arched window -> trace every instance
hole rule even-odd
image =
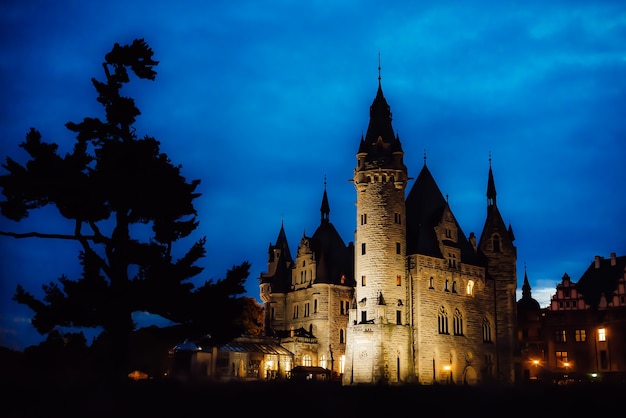
[[[491,342],[491,325],[490,321],[486,318],[483,318],[482,330],[483,336],[483,342]]]
[[[467,285],[466,292],[469,296],[473,295],[474,282],[473,280],[469,280]]]
[[[327,362],[325,354],[324,356],[323,354],[320,358],[319,362],[319,366],[323,368],[327,368]]]
[[[454,335],[463,335],[463,317],[461,313],[458,309],[455,309],[453,325],[454,331]]]
[[[446,310],[445,307],[441,306],[439,310],[438,319],[438,330],[439,334],[448,334],[448,315]]]
[[[312,366],[312,360],[310,355],[309,354],[305,354],[302,358],[302,365],[305,366],[309,367]]]
[[[492,236],[493,250],[495,252],[499,252],[501,251],[500,244],[500,239],[499,235],[495,234]]]
[[[434,278],[431,276],[429,280],[429,289],[434,289]]]
[[[345,330],[341,329],[339,331],[339,341],[340,343],[344,343],[345,342],[344,339],[344,331]]]

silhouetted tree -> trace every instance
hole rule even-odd
[[[3,166],[10,174],[0,176],[0,186],[7,200],[0,203],[1,214],[14,221],[21,221],[28,217],[30,211],[50,205],[55,206],[60,217],[73,221],[72,230],[64,233],[18,233],[2,231],[1,235],[22,238],[31,237],[77,241],[81,247],[79,258],[82,269],[81,277],[73,281],[65,276],[43,287],[45,297],[40,301],[19,284],[13,299],[32,308],[35,314],[32,323],[41,334],[49,333],[57,327],[102,327],[107,341],[100,347],[110,347],[111,366],[118,377],[126,376],[130,334],[136,328],[131,314],[142,311],[159,315],[181,325],[179,331],[197,336],[210,333],[226,338],[238,329],[229,325],[239,320],[243,304],[235,296],[243,293],[249,266],[247,262],[233,269],[225,280],[209,281],[197,289],[188,281],[203,270],[195,263],[205,255],[205,238],[196,241],[181,258],[175,259],[172,245],[178,240],[189,236],[198,226],[193,201],[200,195],[195,192],[200,180],[188,182],[181,174],[181,166],[173,165],[166,154],[160,152],[160,143],[152,137],[137,138],[133,125],[140,112],[133,99],[121,95],[121,88],[130,81],[129,70],[141,79],[155,80],[153,51],[142,38],[124,46],[116,43],[103,62],[106,81],[91,80],[98,93],[97,101],[104,106],[106,119],[86,118],[80,123],[69,122],[65,126],[77,135],[72,152],[60,157],[57,143],[43,142],[39,132],[32,128],[20,146],[31,156],[24,167],[9,157]]]

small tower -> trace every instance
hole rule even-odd
[[[516,300],[517,278],[516,270],[517,250],[513,243],[515,239],[511,225],[507,228],[498,209],[496,199],[496,191],[490,155],[487,192],[487,216],[478,246],[479,250],[485,258],[487,263],[486,272],[487,279],[493,280],[494,285],[495,340],[497,356],[495,363],[497,376],[501,381],[510,382],[514,381],[514,353],[517,353],[517,335]]]
[[[406,268],[406,223],[404,198],[408,175],[403,160],[404,155],[399,138],[393,133],[391,112],[382,90],[379,66],[378,89],[370,109],[370,118],[366,136],[361,138],[353,180],[357,195],[356,206],[355,261],[355,299],[350,314],[347,336],[346,368],[343,379],[345,384],[372,383],[405,381],[409,373],[411,361],[410,329],[407,324],[408,310]]]

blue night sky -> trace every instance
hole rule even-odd
[[[227,269],[248,260],[252,265],[247,285],[249,295],[258,299],[258,276],[266,271],[268,245],[275,241],[283,221],[293,253],[303,233],[312,234],[320,222],[320,206],[325,178],[331,208],[330,219],[346,242],[354,241],[356,197],[352,177],[359,140],[368,127],[369,109],[378,85],[379,53],[383,91],[393,113],[393,126],[400,136],[410,177],[416,177],[427,156],[427,164],[465,233],[481,234],[486,213],[486,190],[490,154],[502,217],[513,226],[518,250],[519,291],[526,269],[534,297],[545,307],[565,272],[576,282],[596,256],[625,255],[626,167],[626,3],[622,1],[388,1],[212,1],[5,1],[0,4],[0,160],[9,156],[24,163],[26,155],[18,146],[32,126],[48,141],[58,142],[62,153],[71,149],[75,136],[63,126],[66,122],[104,116],[90,78],[104,79],[101,62],[114,43],[126,44],[143,37],[155,52],[157,79],[133,81],[123,93],[134,98],[142,113],[136,125],[138,136],[153,135],[188,180],[201,179],[196,205],[201,223],[194,237],[178,244],[183,251],[202,235],[207,237],[205,268],[197,283],[224,277]],[[0,345],[21,349],[42,339],[30,324],[31,310],[10,300],[18,282],[41,298],[41,286],[63,275],[78,278],[78,247],[70,243],[0,237]],[[18,224],[0,217],[0,230],[68,233],[72,228],[47,209]]]

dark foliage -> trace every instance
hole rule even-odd
[[[3,230],[0,234],[17,238],[32,238],[73,240],[80,244],[79,262],[82,267],[81,277],[74,279],[63,276],[43,286],[44,298],[39,300],[21,286],[17,287],[14,300],[31,308],[34,312],[33,325],[42,334],[50,333],[51,341],[55,327],[102,327],[105,332],[93,351],[106,367],[125,377],[128,369],[130,335],[136,329],[131,316],[136,312],[150,312],[180,324],[171,332],[178,332],[180,338],[211,335],[218,340],[231,338],[242,331],[241,313],[246,303],[236,296],[242,294],[250,265],[246,262],[230,270],[224,280],[209,281],[196,289],[189,280],[203,272],[196,262],[205,255],[205,238],[198,240],[178,259],[173,250],[175,241],[188,237],[198,226],[194,201],[200,195],[195,191],[200,180],[187,181],[181,173],[181,166],[174,165],[160,149],[160,142],[149,136],[137,138],[133,124],[140,113],[133,99],[122,95],[122,87],[131,81],[131,73],[140,79],[154,80],[156,75],[152,49],[140,38],[125,47],[116,43],[103,64],[105,81],[91,80],[98,94],[97,101],[104,106],[105,120],[89,117],[78,123],[70,122],[65,126],[77,135],[73,150],[64,156],[59,155],[57,143],[44,142],[38,130],[31,129],[20,146],[31,157],[24,166],[9,157],[3,166],[9,173],[0,177],[0,187],[6,199],[0,203],[1,215],[15,221],[25,221],[31,211],[50,205],[56,208],[60,217],[73,221],[73,230],[55,234],[35,232],[19,234]]]

